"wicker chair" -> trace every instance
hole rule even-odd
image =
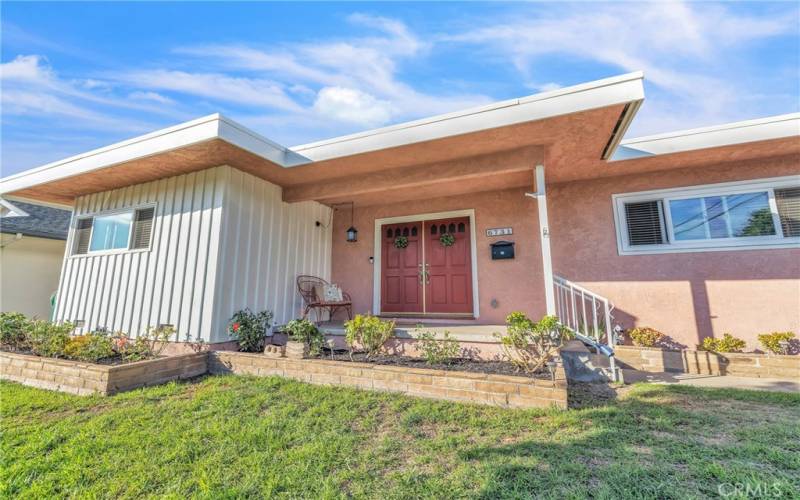
[[[318,277],[306,275],[301,275],[297,277],[297,283],[298,291],[302,298],[304,303],[304,308],[302,317],[306,318],[309,312],[313,310],[317,311],[317,323],[322,319],[321,311],[327,311],[329,316],[329,320],[332,320],[337,311],[341,309],[347,311],[348,319],[352,319],[352,301],[350,295],[342,290],[342,301],[326,301],[318,295],[317,290],[322,286],[329,285],[329,283],[323,279]]]

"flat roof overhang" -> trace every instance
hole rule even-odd
[[[292,148],[283,147],[218,114],[195,120],[36,168],[0,180],[0,195],[70,206],[80,196],[141,183],[221,165],[238,168],[283,187],[286,201],[315,200],[330,204],[340,201],[387,202],[381,192],[396,191],[398,183],[408,188],[402,197],[456,194],[464,192],[531,185],[533,167],[543,159],[545,149],[555,147],[575,160],[603,159],[614,150],[643,99],[642,73],[634,73],[509,101]]]

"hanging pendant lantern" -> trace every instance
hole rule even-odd
[[[354,219],[354,203],[350,201],[351,215],[351,226],[347,229],[346,234],[347,238],[346,242],[357,242],[357,236],[358,232],[353,223]]]

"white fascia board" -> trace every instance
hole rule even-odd
[[[217,113],[204,117],[71,157],[0,179],[0,194],[7,193],[55,180],[82,174],[132,160],[170,151],[179,148],[214,139],[223,139],[237,146],[250,151],[276,163],[283,164],[286,158],[288,150],[232,121]]]
[[[219,125],[218,138],[230,143],[240,148],[247,150],[280,166],[287,167],[309,163],[310,160],[273,141],[270,140],[234,121],[223,116],[219,116]]]
[[[800,112],[715,126],[693,129],[624,140],[620,144],[620,154],[615,155],[614,160],[618,161],[649,156],[666,154],[752,142],[770,140],[791,137],[800,137]]]
[[[619,104],[638,102],[644,99],[643,75],[640,71],[628,74],[484,106],[328,140],[297,146],[290,149],[313,161],[320,161],[420,142],[505,126]]]

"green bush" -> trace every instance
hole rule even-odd
[[[733,337],[730,333],[725,333],[722,338],[716,338],[708,337],[703,340],[702,346],[704,350],[715,352],[724,353],[741,352],[746,346],[746,341]]]
[[[33,320],[30,325],[27,342],[32,352],[40,356],[49,357],[64,357],[65,353],[65,349],[70,340],[70,334],[74,330],[74,326],[70,323],[55,324],[44,320]]]
[[[460,350],[460,346],[457,340],[453,339],[448,331],[445,331],[441,339],[437,340],[434,332],[427,331],[421,333],[416,337],[417,341],[417,347],[428,364],[450,364],[454,359],[458,357]]]
[[[664,334],[650,327],[639,327],[629,330],[627,333],[635,346],[646,347],[654,347],[664,338]]]
[[[365,349],[368,358],[378,353],[385,343],[390,339],[393,334],[395,325],[394,321],[383,321],[377,317],[369,315],[355,315],[357,316],[353,319],[344,323],[346,333],[345,340],[352,350],[358,345]]]
[[[283,327],[283,331],[287,334],[292,341],[305,343],[309,349],[309,354],[313,355],[317,355],[321,353],[324,342],[324,338],[322,334],[319,330],[316,324],[307,319],[295,319],[290,321]]]
[[[770,333],[757,335],[759,342],[770,352],[777,354],[783,353],[783,349],[780,344],[781,341],[791,343],[795,338],[795,334],[792,332],[774,332]]]
[[[93,332],[88,334],[71,337],[64,349],[64,354],[66,358],[82,361],[91,362],[95,362],[116,355],[111,338],[104,332]]]
[[[513,312],[506,317],[507,330],[505,334],[495,333],[504,352],[506,358],[520,369],[528,373],[539,372],[557,352],[564,342],[572,337],[571,332],[554,316],[545,316],[537,322],[532,321],[522,312]]]
[[[158,357],[168,344],[169,341],[173,336],[177,338],[176,331],[174,327],[170,325],[163,325],[159,327],[150,327],[143,333],[134,339],[132,339],[120,333],[113,337],[112,344],[115,351],[126,361],[137,361],[154,358]]]
[[[0,345],[16,349],[23,349],[27,347],[27,341],[28,331],[32,323],[24,314],[16,312],[4,312],[0,314]]]
[[[230,320],[228,330],[230,335],[238,340],[240,346],[240,350],[246,352],[259,352],[263,349],[263,345],[274,314],[269,311],[263,311],[258,313],[254,313],[249,309],[246,308],[235,313]]]

